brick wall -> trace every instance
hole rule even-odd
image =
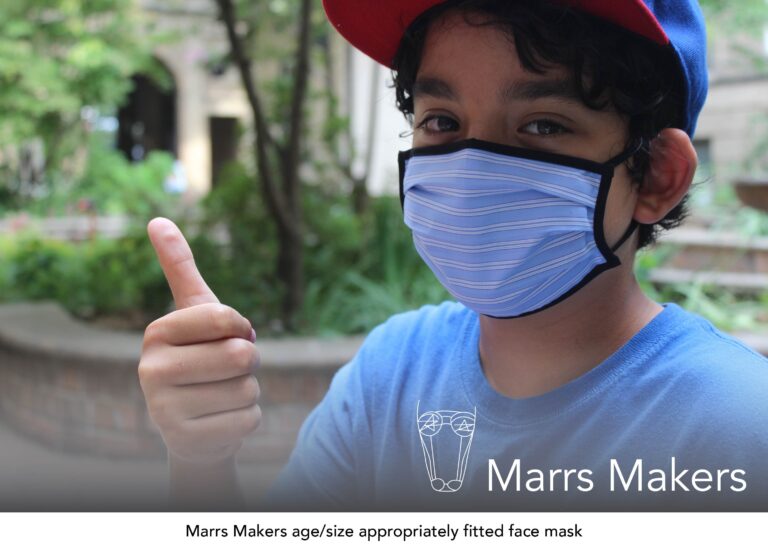
[[[160,437],[148,416],[137,376],[137,362],[127,361],[106,364],[14,349],[0,348],[0,418],[20,432],[58,450],[132,458],[164,458],[165,449]],[[247,441],[239,457],[245,461],[284,462],[293,446],[299,427],[307,415],[325,393],[337,366],[288,367],[276,365],[262,367],[259,376],[262,392],[263,421],[261,427]]]

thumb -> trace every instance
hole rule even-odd
[[[218,299],[205,282],[196,267],[191,249],[178,227],[170,220],[163,218],[155,218],[149,222],[147,229],[150,240],[154,248],[163,271],[172,292],[177,310],[205,303],[219,303]]]

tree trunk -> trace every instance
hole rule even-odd
[[[279,278],[285,289],[282,301],[282,314],[285,330],[294,331],[298,328],[298,316],[303,305],[304,293],[304,252],[303,243],[296,233],[303,231],[287,230],[283,227],[279,226],[277,231],[278,235],[278,260],[277,269]]]
[[[297,317],[303,306],[304,286],[303,211],[301,182],[299,172],[303,142],[303,129],[305,122],[304,109],[308,87],[310,71],[309,60],[311,37],[311,17],[313,0],[302,0],[299,20],[292,95],[290,108],[287,141],[282,160],[283,185],[282,189],[290,214],[292,226],[283,226],[279,227],[280,243],[278,265],[278,274],[286,287],[283,304],[283,318],[288,330],[295,331],[297,327]]]

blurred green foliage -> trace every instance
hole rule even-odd
[[[729,35],[762,32],[764,23],[768,17],[768,4],[763,0],[739,0],[735,2],[731,0],[698,0],[708,22],[708,34],[713,35]]]
[[[662,296],[662,302],[675,302],[687,310],[705,317],[717,327],[726,331],[748,331],[757,329],[761,324],[763,329],[768,321],[767,307],[768,303],[768,293],[763,293],[757,297],[740,295],[726,288],[695,282],[687,284],[673,284],[663,289]]]
[[[72,178],[79,168],[78,154],[89,130],[81,115],[85,108],[111,110],[118,106],[131,89],[131,74],[145,73],[162,85],[170,83],[152,54],[153,47],[170,37],[152,29],[131,0],[26,0],[22,2],[0,2],[0,203],[26,205],[30,183],[50,188]],[[42,143],[44,174],[28,181],[29,173],[21,167],[24,148],[34,141]]]
[[[43,217],[76,213],[80,200],[89,202],[93,214],[122,214],[132,222],[127,235],[118,239],[96,239],[83,242],[69,242],[45,238],[31,230],[0,238],[0,301],[39,300],[55,300],[76,316],[83,318],[122,316],[125,324],[140,327],[164,312],[168,307],[170,299],[166,283],[144,229],[145,222],[157,215],[176,216],[182,205],[178,196],[167,194],[163,188],[163,181],[171,170],[173,159],[168,153],[153,152],[143,162],[131,163],[119,152],[111,148],[101,135],[92,133],[84,171],[80,178],[54,186],[51,192],[29,203],[23,212]]]
[[[138,323],[148,321],[166,310],[168,302],[168,289],[147,237],[142,231],[116,240],[96,240],[80,243],[46,240],[32,234],[0,240],[0,301],[55,300],[81,319],[105,315],[124,315],[137,318]]]
[[[95,132],[89,135],[89,143],[84,171],[80,176],[70,181],[62,180],[52,187],[48,193],[28,203],[24,210],[34,215],[46,216],[71,214],[79,200],[88,200],[92,205],[93,211],[101,215],[127,215],[143,222],[161,214],[169,215],[179,203],[179,196],[166,193],[162,183],[172,170],[174,159],[171,154],[154,150],[142,162],[130,162],[122,153],[111,146],[106,135]]]

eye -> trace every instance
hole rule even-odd
[[[551,120],[543,119],[536,120],[522,127],[521,131],[532,135],[545,136],[549,136],[567,133],[571,133],[571,131],[563,125]]]
[[[418,125],[416,129],[424,131],[427,133],[441,133],[457,131],[459,128],[458,122],[452,118],[444,115],[432,115],[427,117]]]

